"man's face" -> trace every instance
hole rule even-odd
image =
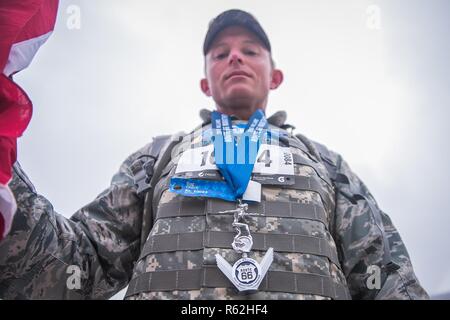
[[[258,108],[265,109],[267,102],[268,94],[270,89],[275,89],[282,81],[282,72],[272,68],[270,53],[265,49],[256,36],[251,32],[244,28],[236,26],[232,26],[225,29],[217,36],[206,56],[206,79],[202,79],[201,86],[204,93],[209,96],[213,97],[219,109],[226,110],[238,110],[244,108],[250,108],[252,112]]]

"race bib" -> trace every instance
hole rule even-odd
[[[273,145],[262,144],[259,148],[253,170],[253,175],[259,177],[259,181],[264,179],[261,177],[267,177],[271,176],[276,177],[281,182],[284,180],[277,177],[285,177],[294,176],[294,166],[293,157],[290,148]],[[221,176],[215,162],[213,144],[208,145],[186,150],[180,157],[175,173],[177,175],[181,175],[192,178],[209,179],[215,179]]]
[[[211,144],[207,145],[196,148],[187,150],[182,154],[180,158],[175,172],[175,176],[180,177],[197,179],[218,180],[223,180],[223,178],[220,173],[220,172],[215,164],[214,153],[214,146]]]

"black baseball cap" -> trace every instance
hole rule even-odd
[[[204,41],[203,48],[203,52],[205,56],[208,52],[214,40],[219,33],[226,28],[232,26],[240,26],[245,28],[254,33],[258,38],[266,49],[271,53],[271,47],[270,42],[265,32],[259,23],[254,16],[247,12],[242,10],[236,9],[232,9],[223,12],[217,16],[217,17],[210,21],[207,33]]]

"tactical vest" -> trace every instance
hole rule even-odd
[[[219,212],[236,208],[236,204],[219,199],[199,197],[185,197],[169,191],[170,179],[174,176],[177,162],[188,147],[198,148],[204,127],[196,130],[174,148],[171,160],[161,173],[161,177],[154,189],[152,201],[146,201],[145,206],[154,205],[154,223],[133,272],[126,296],[127,299],[351,299],[338,258],[336,245],[330,232],[335,206],[335,190],[324,165],[313,156],[302,142],[291,135],[280,141],[284,147],[289,147],[293,156],[295,181],[292,185],[280,185],[273,181],[259,181],[262,185],[261,203],[250,203],[248,211],[262,215],[246,217],[254,242],[250,258],[260,261],[269,247],[274,248],[274,260],[258,291],[241,295],[216,265],[215,255],[220,253],[231,265],[241,257],[231,246],[235,233],[232,227],[233,216]]]

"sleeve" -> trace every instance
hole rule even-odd
[[[353,299],[430,299],[420,284],[414,272],[409,255],[399,233],[386,213],[381,210],[366,186],[350,168],[340,155],[333,153],[337,164],[336,207],[333,230],[343,270]]]
[[[14,175],[10,186],[15,196],[18,207],[10,234],[0,244],[0,298],[5,299],[105,299],[109,298],[127,285],[131,277],[134,264],[138,257],[140,249],[140,236],[142,224],[143,200],[137,194],[130,166],[136,158],[150,148],[150,144],[128,157],[113,177],[110,186],[93,201],[79,210],[69,220],[55,212],[50,202],[45,198],[37,193],[33,186],[17,163],[14,168]]]

